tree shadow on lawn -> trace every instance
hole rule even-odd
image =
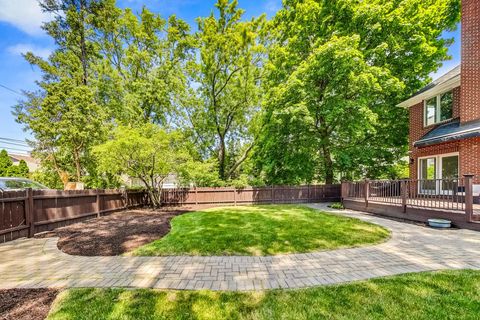
[[[478,282],[480,278],[480,271],[439,271],[382,278],[346,284],[295,290],[275,290],[251,292],[199,291],[171,291],[141,289],[137,290],[115,289],[76,289],[65,292],[60,298],[51,315],[51,319],[72,319],[81,316],[82,319],[244,319],[422,319],[476,319],[479,311],[478,298]]]
[[[133,255],[141,256],[172,255],[249,255],[258,256],[293,253],[300,253],[373,244],[385,241],[389,238],[389,232],[380,226],[372,224],[355,219],[321,212],[304,206],[288,205],[271,205],[267,206],[258,206],[218,208],[197,212],[179,217],[172,221],[172,231],[164,237],[133,251]]]

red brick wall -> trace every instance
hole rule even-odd
[[[413,106],[409,110],[409,150],[413,150],[413,143],[419,139],[431,129],[426,130],[423,126],[423,116],[424,106],[423,102]]]
[[[424,102],[422,102],[409,108],[409,129],[410,127],[409,142],[410,150],[414,149],[413,148],[413,143],[419,139],[438,125],[431,125],[424,128]],[[461,90],[459,87],[453,89],[453,119],[460,117]]]
[[[458,87],[453,89],[453,118],[455,119],[460,117],[461,115],[461,87]]]
[[[425,127],[423,126],[424,122],[424,102],[423,102],[413,106],[409,109],[409,126],[410,130],[409,137],[409,143],[410,157],[415,159],[414,163],[410,163],[410,179],[417,179],[417,170],[418,166],[417,157],[435,155],[459,151],[459,143],[457,142],[450,143],[421,148],[414,148],[413,144],[438,125],[433,125]],[[459,118],[460,114],[461,90],[458,86],[457,88],[453,89],[453,97],[454,101],[453,106],[453,119]]]
[[[480,119],[480,0],[462,0],[462,54],[461,77],[461,87],[454,89],[454,103],[453,118],[459,118],[462,123]],[[414,162],[410,164],[410,175],[412,179],[417,179],[418,157],[443,154],[453,152],[459,152],[460,169],[460,175],[469,174],[480,175],[480,138],[468,139],[451,143],[443,144],[422,148],[414,148],[412,144],[436,126],[423,127],[423,103],[410,107],[410,158],[414,158]]]
[[[480,175],[480,138],[472,138],[470,139],[462,140],[460,143],[460,175],[467,174],[471,174]]]
[[[461,39],[462,43],[461,90],[461,103],[462,105],[460,117],[462,122],[466,122],[480,118],[480,0],[462,0],[462,34]]]
[[[480,183],[480,137],[447,143],[421,148],[417,148],[410,153],[410,157],[415,159],[414,163],[410,163],[410,179],[418,179],[418,157],[432,156],[455,152],[459,152],[459,176],[461,177],[465,174],[472,174],[476,175],[475,183]]]

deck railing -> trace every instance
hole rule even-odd
[[[473,221],[475,216],[480,213],[480,208],[474,204],[474,185],[477,181],[473,175],[467,175],[457,179],[418,179],[396,180],[367,180],[356,182],[342,182],[342,199],[347,199],[361,201],[368,207],[369,202],[374,202],[403,207],[403,212],[406,212],[407,207],[416,208],[422,208],[451,211],[465,214],[465,219],[469,222]]]

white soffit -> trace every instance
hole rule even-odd
[[[399,107],[408,108],[415,105],[420,103],[428,99],[460,86],[461,81],[460,66],[458,66],[430,84],[413,96],[405,101],[397,105]]]

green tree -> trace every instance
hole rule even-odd
[[[64,189],[64,184],[60,177],[57,173],[54,168],[50,167],[46,167],[45,164],[50,165],[52,163],[45,163],[38,169],[30,174],[30,178],[34,181],[38,182],[52,189]]]
[[[103,1],[96,8],[93,22],[95,29],[95,41],[98,45],[103,58],[102,62],[98,67],[99,76],[97,80],[97,85],[100,91],[103,105],[114,111],[117,120],[123,123],[148,122],[166,124],[167,120],[175,115],[181,97],[185,95],[187,85],[186,68],[186,63],[193,54],[192,49],[192,37],[189,33],[190,29],[188,24],[174,16],[169,17],[168,21],[144,7],[138,15],[134,13],[129,8],[123,10],[116,7],[114,0]]]
[[[29,169],[25,161],[24,160],[20,160],[19,164],[10,166],[7,170],[7,176],[14,177],[20,177],[27,178],[29,175]]]
[[[180,176],[184,185],[192,184],[196,187],[215,187],[224,186],[224,182],[219,179],[218,173],[217,162],[213,159],[205,161],[196,161],[192,160],[185,162],[183,166],[181,166],[180,171],[181,172]]]
[[[11,166],[12,168],[13,163],[11,159],[6,150],[2,149],[0,152],[0,176],[8,176],[8,172],[10,168]]]
[[[46,61],[30,52],[25,55],[27,61],[40,69],[43,74],[43,78],[38,84],[40,88],[37,92],[25,92],[26,98],[17,105],[14,112],[18,122],[24,124],[26,128],[32,132],[36,142],[33,153],[41,160],[44,166],[53,168],[64,184],[70,180],[81,181],[85,175],[89,174],[86,169],[91,160],[90,151],[91,147],[103,139],[105,134],[107,113],[99,103],[98,89],[91,80],[96,78],[95,67],[99,60],[99,53],[98,48],[92,40],[94,32],[92,27],[93,11],[99,1],[75,0],[46,0],[41,2],[42,8],[46,11],[54,13],[56,17],[53,21],[45,23],[43,27],[57,44],[57,48]]]
[[[65,77],[56,82],[48,82],[42,83],[45,91],[37,95],[33,93],[28,94],[29,100],[22,101],[16,108],[17,120],[27,126],[32,132],[36,141],[33,153],[42,161],[43,165],[50,162],[64,184],[73,177],[76,181],[82,181],[82,177],[86,175],[86,165],[91,161],[90,148],[103,139],[106,128],[104,112],[95,101],[93,89],[84,85],[78,85],[70,77]]]
[[[29,168],[24,160],[20,160],[19,165],[14,165],[11,159],[6,150],[0,150],[0,177],[22,177],[27,178],[29,175]]]
[[[331,183],[341,175],[348,177],[355,174],[374,177],[384,173],[406,153],[408,124],[406,111],[396,107],[397,103],[414,92],[430,80],[428,75],[440,66],[442,61],[448,59],[447,47],[452,41],[441,39],[442,31],[454,28],[459,20],[459,0],[393,0],[285,0],[283,9],[278,12],[271,24],[272,31],[266,67],[269,73],[264,82],[265,94],[263,116],[263,128],[255,154],[258,174],[265,176],[270,183],[298,183],[316,180]]]
[[[147,123],[137,127],[119,126],[112,133],[112,138],[103,144],[99,145],[94,148],[94,153],[98,159],[99,169],[100,171],[119,176],[123,174],[133,178],[137,178],[142,181],[148,193],[153,206],[158,207],[161,205],[162,184],[169,174],[179,174],[185,163],[191,159],[187,150],[185,150],[182,137],[178,132],[168,132],[153,124]]]
[[[251,121],[259,107],[259,99],[260,95],[259,84],[262,69],[263,47],[259,42],[259,37],[264,21],[263,17],[245,22],[241,21],[244,11],[237,7],[237,1],[219,0],[215,5],[218,10],[218,14],[213,13],[208,17],[198,19],[198,31],[195,38],[198,52],[189,65],[194,97],[187,106],[186,111],[189,120],[201,149],[201,153],[207,158],[214,157],[217,161],[218,174],[221,180],[229,180],[238,175],[239,168],[248,157],[253,145],[253,139]]]

